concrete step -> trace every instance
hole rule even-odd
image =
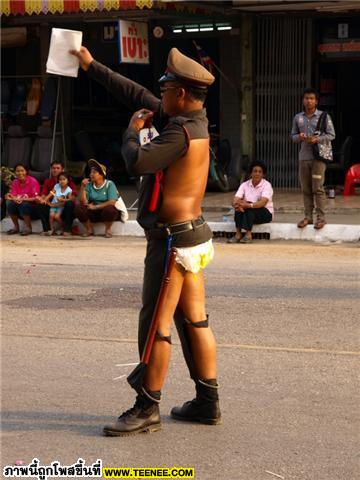
[[[275,222],[267,224],[257,225],[253,228],[253,233],[270,234],[270,239],[295,240],[308,240],[318,242],[335,242],[339,241],[348,242],[356,242],[360,240],[360,226],[347,224],[328,224],[321,230],[315,230],[311,224],[303,229],[298,229],[295,223],[284,223]],[[135,220],[130,220],[126,223],[116,222],[113,226],[113,236],[127,236],[144,237],[144,231]],[[235,232],[235,225],[233,221],[209,221],[209,225],[215,236],[220,236],[220,234],[229,234]],[[11,219],[5,218],[1,223],[1,230],[4,232],[13,227]],[[38,220],[32,222],[34,234],[42,232],[41,222]],[[98,223],[94,229],[96,235],[104,235],[104,225]],[[79,225],[82,230],[81,224],[76,219],[73,225]]]

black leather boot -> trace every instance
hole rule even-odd
[[[221,415],[218,396],[218,385],[216,379],[212,379],[208,380],[198,380],[196,383],[196,398],[190,401],[185,402],[182,407],[175,407],[171,410],[170,414],[173,419],[186,421],[199,422],[204,424],[215,425],[221,423]]]
[[[103,432],[105,436],[127,436],[134,435],[138,433],[146,432],[150,433],[161,429],[161,425],[159,408],[160,396],[160,392],[150,392],[143,390],[145,391],[137,396],[134,406],[120,415],[117,420],[113,425],[108,425],[104,427]]]

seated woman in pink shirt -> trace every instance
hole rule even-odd
[[[230,243],[252,243],[252,229],[254,224],[259,224],[268,223],[272,221],[274,209],[272,199],[273,193],[273,189],[270,183],[264,177],[266,174],[266,165],[259,161],[255,161],[250,166],[250,179],[242,183],[236,193],[233,201],[233,205],[235,209],[235,213],[236,235],[227,241]]]
[[[13,182],[9,193],[7,193],[5,197],[7,201],[7,211],[14,224],[14,228],[10,229],[7,233],[10,235],[19,233],[20,229],[19,224],[19,218],[23,219],[25,224],[25,228],[20,234],[24,236],[32,233],[31,219],[32,220],[40,218],[38,217],[35,200],[40,192],[40,186],[38,182],[35,178],[28,175],[28,168],[24,165],[19,163],[15,167],[16,178]]]

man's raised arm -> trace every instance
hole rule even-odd
[[[142,107],[158,113],[160,109],[161,101],[148,90],[142,86],[135,82],[118,73],[113,71],[95,60],[90,53],[87,48],[82,46],[79,51],[71,50],[70,53],[78,58],[81,68],[88,73],[89,76],[101,84],[116,98],[124,104],[131,110],[138,110]]]

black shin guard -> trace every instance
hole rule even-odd
[[[160,340],[165,341],[171,345],[172,343],[171,337],[170,335],[168,336],[164,336],[161,332],[157,331],[156,334],[156,339]]]
[[[185,318],[186,323],[191,326],[195,328],[208,328],[209,324],[209,316],[207,313],[206,318],[206,319],[201,321],[195,322],[190,321],[189,319]]]

